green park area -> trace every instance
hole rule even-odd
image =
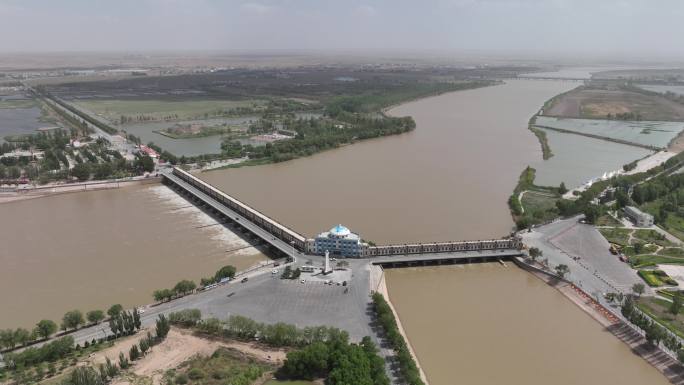
[[[610,228],[598,228],[602,235],[612,244],[616,245],[624,255],[628,257],[631,265],[635,268],[641,268],[654,266],[658,264],[684,264],[684,249],[677,245],[669,241],[661,234],[654,230],[646,229]]]
[[[315,385],[315,383],[310,381],[297,381],[277,380],[269,380],[263,385]]]
[[[555,187],[538,186],[534,184],[536,170],[528,166],[521,174],[517,185],[508,201],[509,207],[518,228],[521,229],[559,217],[559,212],[557,207],[557,203],[561,198],[561,194],[565,192],[565,186]]]
[[[681,338],[684,338],[684,319],[681,298],[675,305],[674,301],[655,297],[641,297],[636,302],[636,307],[657,322]]]

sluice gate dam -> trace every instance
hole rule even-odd
[[[171,170],[162,173],[162,182],[169,187],[193,203],[207,210],[226,223],[232,223],[242,230],[261,240],[273,250],[288,256],[307,254],[322,254],[316,249],[314,239],[310,239],[189,173],[176,167]],[[373,264],[389,267],[434,264],[467,263],[498,261],[520,256],[522,244],[518,238],[506,238],[500,239],[400,244],[371,246],[364,243],[356,258],[374,258]]]

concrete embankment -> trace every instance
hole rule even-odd
[[[161,182],[161,177],[149,177],[151,178],[139,179],[111,180],[55,185],[39,186],[24,188],[13,188],[0,191],[0,203],[5,203],[30,199],[40,198],[54,195],[101,190],[114,189],[143,184],[152,184]]]
[[[634,353],[638,355],[664,375],[672,384],[684,385],[684,371],[678,362],[662,350],[650,344],[641,333],[621,319],[609,309],[600,304],[588,294],[570,282],[559,277],[536,266],[527,263],[519,258],[514,258],[515,264],[524,269],[556,289],[586,313],[602,325],[605,329],[625,343]]]
[[[405,341],[410,353],[414,360],[419,371],[422,380],[426,385],[430,384],[423,370],[419,360],[406,333],[396,310],[390,299],[386,284],[384,271],[382,267],[380,266],[371,265],[370,278],[370,288],[383,295],[390,308],[391,309],[397,324],[398,329]]]

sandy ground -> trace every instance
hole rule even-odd
[[[224,341],[202,338],[194,335],[188,330],[172,328],[167,337],[161,344],[155,346],[141,359],[135,362],[132,367],[132,373],[139,376],[152,378],[153,384],[159,384],[165,371],[176,367],[196,355],[210,356],[216,349],[222,347],[231,348],[266,362],[271,362],[277,365],[283,363],[286,357],[286,351],[282,349],[276,349],[264,348],[255,344],[233,341]],[[145,337],[147,330],[142,330],[134,336],[127,337],[119,341],[112,347],[93,354],[86,360],[91,364],[104,363],[107,356],[113,362],[118,362],[119,352],[123,352],[128,358],[128,352],[131,347]],[[118,385],[130,384],[126,379],[121,379],[112,383]]]
[[[629,175],[644,172],[654,167],[658,166],[670,158],[676,155],[679,151],[673,151],[671,146],[668,151],[660,151],[638,161],[636,167],[628,172],[623,173],[620,175]],[[563,194],[563,199],[578,199],[573,193],[575,191],[582,192],[587,189],[587,185],[581,185],[583,186],[576,187]],[[684,149],[684,138],[681,144],[683,151]],[[615,171],[617,170],[606,170],[606,172]],[[616,171],[622,171],[621,169]]]
[[[657,268],[663,271],[674,280],[678,283],[679,287],[684,287],[684,266],[676,265],[657,265]]]
[[[677,152],[669,151],[661,151],[653,154],[645,158],[638,161],[636,168],[625,173],[628,175],[644,172],[663,163],[667,160],[673,156],[677,154]]]

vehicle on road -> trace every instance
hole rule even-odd
[[[247,282],[248,281],[248,277],[244,277],[241,281],[243,283]]]
[[[278,270],[277,269],[273,269],[272,272],[273,276],[274,275],[278,273]]]

